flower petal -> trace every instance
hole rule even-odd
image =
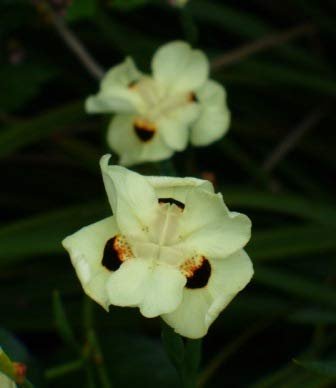
[[[253,274],[253,269],[252,264],[247,254],[242,250],[223,260],[211,261],[212,272],[207,286],[200,289],[189,289],[185,288],[182,302],[176,310],[171,313],[162,316],[165,322],[171,326],[178,334],[191,338],[200,338],[206,335],[210,326],[220,313],[229,303],[239,291],[241,291],[249,282]]]
[[[17,386],[14,381],[13,381],[8,377],[4,374],[0,372],[0,387],[3,388],[16,388]]]
[[[73,265],[80,280],[83,288],[87,295],[108,310],[108,301],[105,289],[105,285],[110,273],[102,264],[103,254],[106,242],[118,233],[118,229],[114,217],[110,217],[85,227],[73,234],[65,238],[62,242],[62,244],[69,254]]]
[[[107,135],[107,141],[112,150],[114,150],[120,157],[120,164],[128,166],[145,162],[162,160],[170,157],[173,153],[173,149],[166,145],[159,134],[155,133],[152,139],[146,142],[141,141],[136,135],[133,124],[135,119],[135,115],[116,115],[110,123]]]
[[[226,104],[226,95],[225,90],[222,85],[209,79],[202,88],[197,91],[197,98],[200,104],[201,108],[200,116],[191,129],[191,143],[197,146],[205,146],[221,138],[228,130],[230,122],[230,113]]]
[[[176,309],[182,299],[183,288],[186,281],[185,277],[178,270],[166,265],[157,265],[153,268],[151,264],[151,260],[137,258],[123,263],[119,270],[113,273],[108,282],[107,287],[110,303],[119,306],[139,306],[141,312],[144,316],[149,318],[158,316],[164,313],[170,312]]]
[[[186,278],[182,275],[180,271],[167,265],[158,265],[154,268],[152,273],[147,282],[146,286],[147,288],[145,297],[140,306],[140,311],[144,316],[149,318],[173,311],[178,307],[182,300],[184,286],[186,282]]]
[[[212,297],[215,298],[222,294],[235,295],[245,287],[253,276],[253,266],[248,254],[243,250],[241,250],[222,260],[212,260],[211,263],[212,273],[208,285],[208,289]]]
[[[156,195],[154,190],[148,182],[145,177],[139,174],[120,166],[111,166],[107,164],[111,155],[104,155],[100,163],[107,195],[121,233],[127,237],[129,236],[143,240],[147,240],[147,232],[155,217],[158,204]]]
[[[110,278],[106,286],[106,290],[108,294],[110,304],[118,306],[124,306],[134,307],[139,305],[143,299],[146,291],[145,283],[149,273],[149,266],[146,260],[136,258],[124,262],[121,266]]]
[[[152,62],[152,67],[154,79],[166,85],[169,85],[174,91],[192,91],[200,87],[207,80],[209,69],[209,64],[207,59],[203,52],[199,50],[192,50],[188,43],[180,41],[174,41],[160,47],[154,55]]]
[[[132,59],[127,57],[124,62],[114,67],[108,71],[102,80],[98,94],[89,97],[86,101],[86,112],[91,113],[127,112],[134,112],[137,105],[141,104],[141,97],[129,87],[132,83],[140,79],[142,75],[137,69]]]
[[[184,204],[188,193],[192,188],[198,187],[210,192],[213,193],[214,189],[212,183],[208,181],[191,177],[182,178],[170,177],[165,177],[147,176],[146,178],[151,185],[154,189],[158,198],[171,198],[181,202]]]
[[[201,189],[197,188],[188,193],[182,218],[180,235],[182,240],[182,244],[193,254],[203,255],[208,258],[214,259],[223,258],[235,252],[244,247],[250,238],[251,232],[251,222],[247,216],[233,212],[229,212],[223,200],[221,194],[213,194]]]
[[[189,134],[189,128],[191,123],[198,117],[199,113],[199,108],[198,104],[192,103],[186,103],[182,108],[176,109],[171,111],[169,115],[162,117],[158,123],[159,130],[162,137],[166,144],[173,149],[177,151],[183,151],[187,146]]]

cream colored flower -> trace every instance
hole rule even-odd
[[[11,379],[4,374],[0,372],[0,387],[3,388],[16,388],[17,386]]]
[[[15,388],[17,387],[16,383],[5,374],[6,373],[8,374],[12,373],[13,365],[11,361],[2,349],[0,346],[0,387],[3,388]]]
[[[252,277],[253,271],[251,261],[243,249],[250,237],[251,222],[245,215],[229,211],[225,205],[221,194],[216,194],[210,182],[192,178],[146,177],[119,166],[109,166],[108,162],[110,157],[106,154],[101,161],[103,178],[113,215],[92,225],[85,227],[64,240],[63,245],[68,251],[79,278],[86,293],[107,310],[110,305],[138,307],[143,315],[149,318],[160,316],[181,335],[192,338],[199,338],[206,334],[210,325],[237,293],[245,287]]]
[[[153,75],[149,76],[142,73],[137,69],[132,59],[128,58],[122,63],[108,71],[102,81],[98,94],[89,97],[86,102],[86,110],[90,113],[116,113],[109,126],[107,137],[108,144],[120,157],[120,163],[124,165],[130,165],[147,161],[155,161],[170,158],[175,151],[181,151],[185,149],[189,139],[195,146],[202,146],[207,145],[222,137],[228,129],[230,118],[230,114],[226,104],[226,96],[224,88],[218,83],[208,79],[209,63],[204,53],[199,50],[193,50],[188,43],[176,41],[167,44],[158,49],[153,58],[151,63]]]

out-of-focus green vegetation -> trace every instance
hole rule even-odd
[[[336,40],[336,7],[334,1],[302,0],[271,2],[263,0],[240,1],[191,0],[185,8],[177,9],[164,0],[91,0],[55,1],[2,0],[0,4],[0,161],[2,174],[0,200],[1,215],[0,234],[0,344],[11,358],[28,364],[28,376],[36,387],[178,387],[176,372],[161,347],[159,320],[145,320],[133,309],[112,309],[109,314],[85,300],[67,254],[60,245],[62,238],[79,228],[109,214],[98,164],[99,157],[109,151],[105,143],[107,117],[86,115],[83,106],[84,98],[98,89],[98,82],[64,41],[64,29],[76,36],[102,68],[107,69],[129,55],[146,71],[154,49],[169,40],[184,39],[207,52],[213,63],[212,77],[226,85],[233,120],[230,132],[224,139],[207,148],[193,148],[175,156],[173,162],[179,174],[212,178],[231,209],[247,213],[253,221],[253,237],[247,249],[255,264],[255,279],[232,303],[214,324],[204,342],[199,382],[202,387],[333,387],[336,383],[336,260],[335,152]],[[136,169],[144,173],[158,174],[160,166],[147,164]],[[93,308],[94,322],[90,319]]]

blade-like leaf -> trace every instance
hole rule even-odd
[[[67,128],[74,123],[78,123],[85,118],[84,110],[82,102],[77,102],[58,108],[54,109],[37,117],[18,123],[14,124],[3,129],[0,134],[0,158],[6,156],[15,151],[23,147],[37,142],[49,136],[54,133],[58,133]]]

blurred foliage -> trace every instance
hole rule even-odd
[[[175,157],[173,162],[179,174],[211,178],[231,209],[247,213],[253,221],[253,238],[247,249],[254,261],[256,273],[253,281],[220,316],[205,339],[199,386],[212,387],[333,387],[336,383],[336,287],[336,217],[334,175],[336,166],[334,100],[336,95],[335,28],[336,7],[334,1],[296,0],[280,2],[252,1],[191,0],[183,10],[172,7],[168,0],[52,0],[47,4],[40,0],[2,0],[0,4],[0,126],[0,162],[3,175],[0,197],[0,291],[1,317],[0,344],[11,358],[28,364],[28,378],[38,387],[134,387],[177,387],[177,375],[159,341],[160,321],[143,319],[134,309],[112,309],[108,315],[97,306],[88,307],[68,257],[59,243],[63,237],[81,227],[109,214],[98,165],[99,156],[108,151],[105,141],[107,118],[87,116],[83,108],[84,97],[97,90],[97,82],[68,47],[55,28],[50,10],[75,34],[102,67],[107,69],[122,60],[125,55],[133,56],[144,70],[148,70],[151,56],[158,45],[173,39],[186,39],[207,52],[212,61],[234,52],[238,55],[236,61],[216,68],[211,75],[226,86],[233,119],[228,137],[207,148],[191,148]],[[239,48],[303,25],[308,25],[306,32],[287,41],[273,44],[246,55]],[[137,167],[143,173],[157,174],[162,166],[149,164]],[[269,168],[270,159],[280,150],[281,157]],[[308,118],[317,110],[319,118],[312,123]],[[93,308],[94,322],[89,321]],[[292,133],[301,135],[294,141]]]

